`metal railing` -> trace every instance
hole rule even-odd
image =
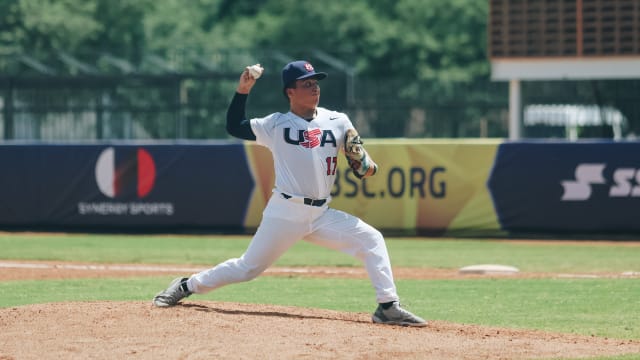
[[[238,74],[154,75],[57,77],[53,76],[32,78],[12,77],[0,79],[0,136],[6,140],[53,141],[90,141],[120,139],[220,139],[227,138],[224,126],[227,106],[235,90]],[[429,98],[420,101],[400,99],[389,94],[393,92],[391,79],[381,91],[377,81],[362,81],[350,82],[346,75],[338,73],[323,81],[321,106],[347,113],[366,137],[460,137],[505,136],[504,115],[506,104],[502,101],[479,100],[440,104]],[[248,103],[247,116],[255,117],[278,111],[288,111],[288,105],[282,95],[279,74],[264,75],[255,87]]]
[[[329,78],[323,80],[321,106],[347,113],[363,136],[382,138],[396,137],[419,138],[508,137],[508,83],[481,81],[475,83],[453,85],[446,89],[436,89],[423,82],[409,83],[403,78],[374,78],[358,74],[345,60],[336,58],[319,50],[286,53],[275,50],[232,50],[206,54],[184,51],[164,56],[146,55],[136,64],[109,54],[93,54],[82,59],[66,54],[57,54],[46,62],[24,55],[0,58],[0,141],[95,141],[129,139],[156,140],[228,139],[225,129],[226,110],[244,65],[261,61],[267,70],[255,87],[248,103],[247,117],[258,117],[277,111],[288,111],[288,105],[281,92],[280,71],[284,63],[296,59],[310,59],[320,70],[329,72]],[[523,84],[523,104],[572,104],[605,106],[616,105],[628,119],[628,134],[640,133],[640,80],[591,82],[540,82]],[[538,137],[548,133],[537,128],[528,132],[525,127],[523,136]]]

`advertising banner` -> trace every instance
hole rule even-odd
[[[496,157],[496,161],[488,182],[500,223],[503,228],[510,231],[610,232],[636,232],[640,230],[637,214],[640,204],[640,142],[606,142],[554,143],[550,142],[510,143],[501,144]]]
[[[34,226],[112,226],[119,227],[152,226],[158,227],[199,226],[242,227],[247,203],[254,184],[248,170],[243,146],[239,144],[218,145],[16,145],[0,146],[0,164],[4,172],[0,178],[0,225],[7,226],[29,225]]]
[[[343,210],[360,217],[378,228],[444,234],[448,232],[500,232],[486,184],[494,159],[498,141],[472,141],[464,142],[412,140],[397,140],[366,140],[366,149],[379,166],[379,171],[375,176],[362,180],[357,179],[348,167],[345,159],[339,159],[337,180],[333,189],[331,207]],[[268,149],[251,143],[246,143],[247,151],[256,185],[245,223],[246,227],[256,227],[259,223],[262,209],[269,197],[274,183],[271,156]]]
[[[517,232],[586,233],[637,233],[640,229],[636,214],[640,204],[640,142],[508,142],[472,140],[370,139],[364,145],[379,167],[378,174],[364,180],[356,179],[344,158],[338,159],[337,179],[333,188],[330,206],[356,215],[381,230],[402,232],[408,234],[494,236]],[[0,145],[0,227],[83,229],[183,230],[198,229],[252,231],[259,225],[264,207],[271,196],[274,182],[273,161],[269,150],[252,142],[209,142],[200,144]]]

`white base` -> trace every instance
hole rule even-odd
[[[511,274],[518,273],[520,270],[512,266],[495,264],[479,264],[477,265],[472,265],[464,267],[459,269],[459,273],[464,274]]]

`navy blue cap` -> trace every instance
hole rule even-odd
[[[302,60],[290,62],[283,68],[282,73],[282,81],[285,88],[294,81],[299,80],[310,78],[315,78],[321,80],[325,78],[327,74],[323,72],[316,72],[313,67],[309,62]]]

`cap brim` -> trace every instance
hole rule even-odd
[[[314,78],[318,80],[321,80],[327,77],[327,73],[321,72],[315,72],[317,73],[304,75],[295,79],[297,80],[301,80],[310,78]]]

